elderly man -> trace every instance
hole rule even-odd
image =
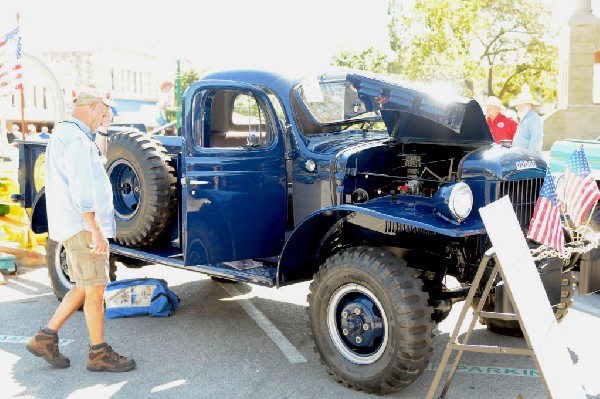
[[[498,144],[500,144],[501,140],[513,140],[517,127],[517,123],[512,119],[500,112],[504,109],[504,107],[500,99],[494,96],[489,96],[485,104],[486,119],[494,140]]]
[[[531,94],[522,92],[510,103],[511,107],[515,107],[520,120],[513,142],[514,146],[526,149],[539,155],[542,155],[543,134],[543,122],[540,116],[532,109],[540,103],[532,98]]]
[[[51,136],[46,151],[46,201],[50,239],[63,243],[66,251],[69,276],[76,284],[65,296],[47,325],[30,339],[25,347],[32,353],[58,368],[70,367],[70,360],[58,351],[58,330],[82,304],[91,344],[86,367],[90,371],[106,371],[117,372],[133,370],[136,365],[135,360],[118,355],[105,341],[103,324],[104,320],[103,296],[109,277],[108,238],[114,237],[115,231],[111,186],[103,165],[103,156],[95,143],[93,135],[112,105],[105,96],[90,88],[79,92],[75,100],[72,116],[59,123]]]

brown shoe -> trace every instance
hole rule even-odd
[[[32,337],[31,337],[26,346],[27,350],[36,356],[44,358],[49,363],[53,366],[59,368],[66,368],[70,366],[70,360],[59,352],[58,345],[58,334],[48,334],[41,330]]]
[[[113,351],[113,350],[108,344],[104,344],[101,348],[95,350],[90,348],[87,364],[87,369],[90,371],[126,372],[136,368],[136,362],[131,358],[124,357]]]

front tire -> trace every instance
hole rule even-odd
[[[423,291],[422,282],[414,276],[414,270],[407,267],[404,261],[385,251],[375,248],[359,247],[345,250],[329,258],[316,274],[310,286],[308,314],[310,327],[316,350],[329,373],[346,386],[371,393],[383,394],[393,392],[408,386],[421,375],[427,366],[432,349],[434,324],[431,319],[432,309],[428,305],[428,294]]]
[[[561,302],[552,308],[558,323],[562,322],[573,304],[573,297],[575,293],[575,277],[572,271],[562,273],[561,284]],[[484,317],[479,316],[480,323],[486,326],[488,330],[501,335],[523,337],[523,332],[517,320],[503,320]],[[484,311],[491,312],[495,312],[495,296],[490,293],[482,309]],[[473,301],[472,308],[476,310],[480,298],[475,297]]]
[[[598,203],[594,209],[593,213],[590,218],[589,213],[584,219],[584,224],[589,218],[589,225],[592,230],[597,233],[600,232],[600,205],[599,207]]]

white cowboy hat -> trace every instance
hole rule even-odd
[[[513,107],[524,104],[531,104],[534,106],[540,105],[540,103],[534,99],[533,98],[530,93],[526,92],[526,93],[521,92],[516,98],[510,101],[510,106]]]
[[[488,106],[495,106],[500,108],[503,109],[504,107],[501,100],[498,98],[494,96],[489,96],[486,101],[484,105]]]

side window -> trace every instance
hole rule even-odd
[[[206,115],[203,114],[203,112],[206,108],[206,106],[203,106],[201,99],[203,98],[205,92],[200,92],[195,95],[193,99],[192,106],[192,128],[193,140],[197,145],[202,146],[204,139],[202,138],[202,134],[205,129],[203,126],[208,124],[206,119]]]
[[[275,110],[276,115],[279,123],[283,130],[287,122],[286,121],[285,113],[284,112],[283,107],[279,99],[276,95],[271,93],[272,94],[268,94],[268,96]]]
[[[210,115],[208,119],[210,123],[210,135],[207,147],[213,148],[246,147],[258,148],[267,146],[272,142],[273,127],[269,120],[264,108],[260,103],[251,93],[223,90],[214,93],[210,106]]]

